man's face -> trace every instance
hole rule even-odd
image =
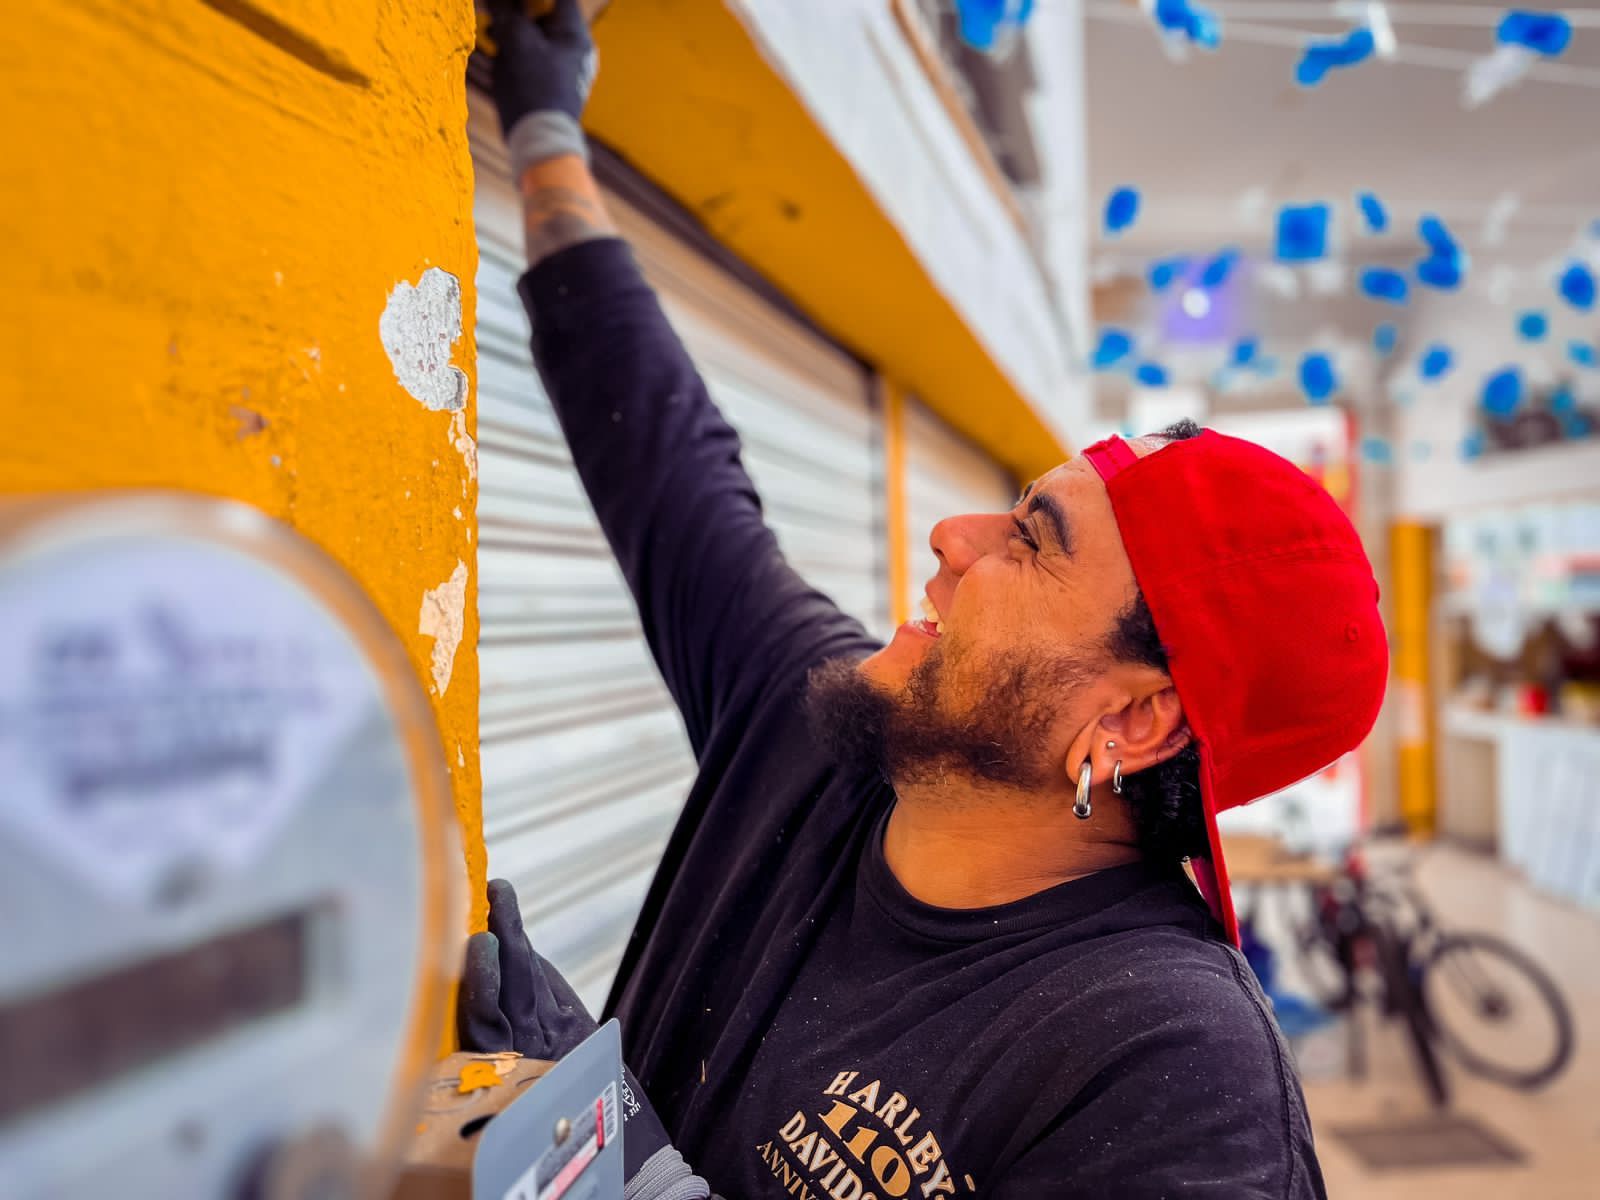
[[[869,684],[881,703],[888,765],[898,779],[907,772],[961,770],[998,782],[1029,787],[1065,778],[1071,741],[1094,717],[1113,662],[1105,646],[1119,616],[1135,598],[1138,589],[1103,484],[1091,466],[1080,458],[1057,468],[1034,483],[1010,512],[951,517],[935,526],[929,539],[940,566],[924,591],[938,622],[918,618],[898,628],[888,645],[859,665],[857,679]],[[1143,439],[1129,443],[1142,455],[1160,444]]]

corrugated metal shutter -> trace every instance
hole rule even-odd
[[[1018,495],[1015,480],[982,450],[956,433],[918,401],[908,400],[905,409],[905,452],[907,537],[911,552],[911,564],[907,580],[909,613],[920,616],[919,604],[927,582],[937,570],[937,562],[927,541],[935,523],[954,514],[1004,512],[1013,506]]]
[[[522,899],[531,936],[597,1012],[695,768],[679,720],[643,643],[635,611],[571,465],[565,444],[529,358],[527,324],[513,287],[523,268],[521,208],[492,111],[483,96],[472,93],[469,131],[476,172],[475,216],[481,256],[478,276],[481,696],[485,834],[491,874],[512,879]],[[609,202],[723,411],[741,432],[747,465],[763,496],[769,520],[796,567],[849,611],[880,632],[888,625],[879,425],[864,372],[849,356],[774,307],[614,195]]]

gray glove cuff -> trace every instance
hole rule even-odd
[[[706,1181],[693,1173],[676,1148],[669,1145],[660,1149],[646,1161],[625,1185],[624,1200],[708,1200],[710,1189]]]
[[[514,181],[519,181],[526,168],[544,160],[568,154],[575,154],[588,161],[588,153],[585,138],[577,121],[567,113],[557,110],[542,110],[529,113],[519,119],[509,132],[506,139]]]

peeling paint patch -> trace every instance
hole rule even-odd
[[[230,414],[237,425],[235,434],[236,440],[242,440],[262,433],[267,429],[269,422],[263,414],[249,407],[235,404],[230,406]]]
[[[477,480],[477,451],[475,441],[467,431],[466,415],[464,411],[456,411],[452,419],[450,429],[450,438],[452,446],[461,454],[467,470],[469,479]]]
[[[453,670],[453,659],[463,636],[466,588],[468,573],[465,563],[459,560],[448,581],[424,592],[420,611],[418,633],[435,639],[431,659],[431,671],[437,695],[444,696]]]
[[[455,276],[436,267],[425,271],[416,286],[401,280],[391,293],[379,323],[379,335],[400,385],[429,410],[459,412],[466,406],[468,377],[450,362],[454,344],[462,335],[462,305],[460,283]]]

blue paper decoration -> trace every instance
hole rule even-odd
[[[1140,193],[1133,187],[1124,186],[1116,189],[1110,194],[1106,203],[1104,217],[1104,229],[1109,236],[1116,236],[1134,224],[1138,215],[1140,204]]]
[[[1570,20],[1559,14],[1513,10],[1505,13],[1496,30],[1496,41],[1503,45],[1518,45],[1545,57],[1555,57],[1564,52],[1571,40],[1572,31]]]
[[[1587,437],[1591,433],[1593,424],[1588,415],[1574,409],[1560,413],[1558,418],[1564,434],[1567,438],[1576,440]]]
[[[1114,328],[1107,328],[1102,330],[1098,344],[1091,358],[1092,367],[1096,370],[1107,370],[1123,360],[1130,354],[1133,348],[1133,340],[1129,334],[1122,330]]]
[[[1374,347],[1380,355],[1386,356],[1392,353],[1397,343],[1398,337],[1398,331],[1393,323],[1381,323],[1374,329],[1373,338]]]
[[[1538,341],[1543,339],[1548,331],[1548,321],[1544,313],[1537,311],[1528,311],[1519,315],[1517,323],[1518,334],[1525,341]]]
[[[1428,255],[1416,265],[1416,273],[1420,282],[1429,287],[1444,290],[1453,290],[1460,286],[1466,267],[1466,257],[1442,221],[1434,215],[1425,215],[1419,222],[1419,233],[1429,250]]]
[[[1158,388],[1168,386],[1168,372],[1157,363],[1147,361],[1139,364],[1135,372],[1135,378],[1139,383],[1148,387]]]
[[[1550,397],[1548,402],[1551,410],[1558,414],[1570,412],[1576,410],[1576,397],[1568,386],[1562,384]]]
[[[1384,267],[1368,267],[1363,270],[1359,278],[1359,289],[1371,298],[1393,304],[1401,305],[1406,303],[1409,291],[1409,286],[1404,275],[1397,271]]]
[[[1190,264],[1188,259],[1183,257],[1174,257],[1156,261],[1149,266],[1147,273],[1147,280],[1151,290],[1159,292],[1165,290],[1181,275],[1187,273]]]
[[[1489,376],[1485,382],[1481,397],[1481,404],[1484,410],[1498,417],[1511,416],[1521,403],[1523,388],[1521,373],[1516,367],[1506,367]]]
[[[1388,229],[1388,218],[1386,210],[1377,196],[1371,192],[1358,193],[1357,201],[1368,231],[1374,234],[1381,234]]]
[[[1381,437],[1373,436],[1366,436],[1361,439],[1360,446],[1361,456],[1368,462],[1385,465],[1392,462],[1392,452],[1389,442]]]
[[[1003,31],[1020,30],[1031,16],[1034,5],[1033,0],[956,0],[959,37],[969,45],[981,51],[995,50]]]
[[[1485,445],[1485,437],[1481,430],[1473,430],[1463,438],[1460,449],[1462,459],[1470,461],[1476,459],[1482,455]]]
[[[1256,361],[1259,349],[1259,340],[1253,337],[1243,338],[1236,342],[1232,350],[1231,361],[1234,366],[1245,367]]]
[[[1577,340],[1571,340],[1568,344],[1567,351],[1569,359],[1576,365],[1587,368],[1594,368],[1597,364],[1597,357],[1595,348],[1592,344]]]
[[[1208,50],[1215,50],[1221,41],[1220,23],[1212,12],[1198,7],[1185,0],[1156,0],[1153,15],[1158,26],[1167,33]]]
[[[1284,262],[1304,262],[1320,260],[1326,256],[1330,213],[1329,206],[1323,203],[1298,206],[1283,206],[1277,216],[1276,258]]]
[[[1352,30],[1338,41],[1314,41],[1308,44],[1295,72],[1296,82],[1305,88],[1319,85],[1330,70],[1351,67],[1371,57],[1375,49],[1375,39],[1370,29],[1362,27]]]
[[[1453,367],[1453,354],[1447,346],[1437,343],[1428,348],[1420,361],[1419,372],[1423,379],[1431,382],[1443,378]]]
[[[1595,306],[1597,286],[1594,275],[1583,263],[1574,262],[1569,265],[1560,278],[1557,289],[1568,304],[1581,311],[1588,311]]]
[[[1238,249],[1229,248],[1222,251],[1212,258],[1203,271],[1200,280],[1201,286],[1212,289],[1221,287],[1228,280],[1239,255]]]
[[[1302,358],[1299,369],[1299,376],[1301,387],[1309,402],[1316,405],[1324,404],[1337,391],[1338,383],[1331,359],[1325,353],[1308,353]]]

